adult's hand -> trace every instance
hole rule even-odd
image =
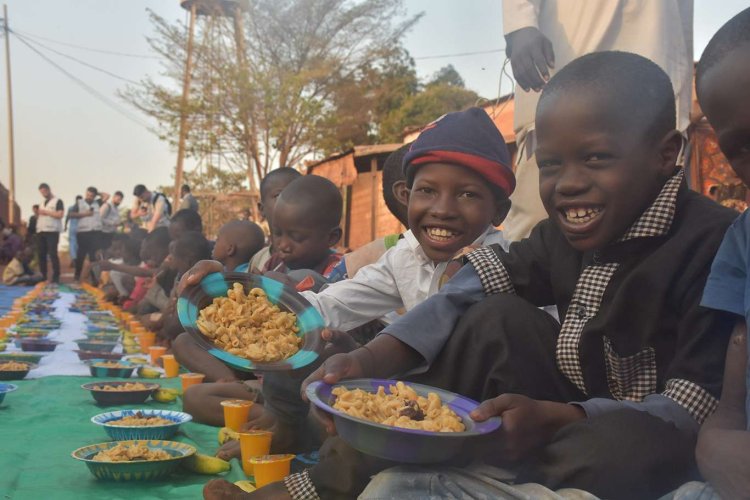
[[[502,419],[500,431],[502,451],[503,456],[512,461],[519,460],[525,457],[538,448],[548,443],[559,429],[568,424],[585,417],[585,413],[580,407],[568,404],[534,400],[525,396],[513,394],[504,394],[495,398],[485,401],[469,415],[474,420],[480,422],[499,415]]]
[[[186,288],[199,284],[202,279],[209,274],[216,272],[221,272],[224,270],[223,266],[220,262],[212,260],[201,260],[183,275],[178,284],[178,295],[183,293]]]
[[[549,69],[555,67],[555,59],[553,46],[549,39],[542,34],[536,27],[525,27],[507,34],[505,38],[515,80],[525,91],[533,90],[539,92],[549,79]]]

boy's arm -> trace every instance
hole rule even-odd
[[[152,232],[156,227],[161,218],[164,207],[164,201],[160,196],[156,201],[154,205],[154,212],[151,220],[148,225],[148,232]]]
[[[376,263],[363,267],[359,271],[353,278],[336,282],[328,286],[319,293],[305,292],[300,292],[322,315],[328,328],[346,331],[350,330],[382,316],[403,306],[403,304],[392,273],[394,252],[389,252],[381,257]]]
[[[746,399],[747,387],[747,327],[745,321],[738,323],[731,337],[727,351],[722,394],[717,411],[707,419],[700,432],[696,452],[697,463],[702,474],[723,498],[742,498],[750,489],[750,434],[747,430]]]

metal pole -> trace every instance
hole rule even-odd
[[[8,117],[8,126],[9,176],[8,217],[9,223],[15,223],[15,212],[14,208],[15,202],[15,174],[14,141],[13,112],[12,101],[11,74],[9,36],[8,17],[7,4],[3,5],[5,43],[6,81]]]
[[[188,129],[187,115],[187,111],[192,69],[192,63],[193,43],[196,13],[196,2],[193,2],[190,9],[189,29],[188,33],[186,61],[181,101],[180,116],[180,123],[175,180],[175,206],[179,206],[180,196],[180,189],[183,182],[183,168],[185,153],[185,146]]]

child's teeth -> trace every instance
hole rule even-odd
[[[435,239],[449,239],[456,235],[454,232],[446,229],[440,228],[428,228],[427,231],[430,236]]]
[[[570,222],[582,224],[590,221],[596,217],[601,212],[601,208],[569,208],[564,211],[566,219]]]

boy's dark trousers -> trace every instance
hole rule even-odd
[[[78,280],[80,276],[86,256],[88,256],[90,263],[93,263],[96,259],[96,253],[100,248],[100,231],[85,231],[76,233],[78,247],[75,265],[75,279]]]
[[[567,487],[582,489],[603,498],[657,498],[697,476],[694,454],[695,436],[645,412],[625,409],[578,421],[559,430],[548,444],[523,464],[513,464],[518,473],[516,483],[535,482],[554,490]],[[463,317],[441,353],[426,373],[406,378],[412,381],[443,388],[482,401],[506,393],[523,394],[533,399],[562,402],[582,401],[588,398],[559,372],[555,362],[556,341],[561,327],[551,316],[516,296],[498,293],[472,307]],[[310,476],[321,498],[355,498],[364,488],[373,474],[398,464],[362,455],[336,436],[327,440],[322,447],[320,463],[310,470]],[[460,463],[481,457],[487,462],[508,467],[493,450],[492,440],[485,436],[478,443],[468,444],[466,456],[456,458],[452,463]]]
[[[53,282],[59,282],[60,274],[60,265],[58,252],[59,232],[39,232],[36,236],[38,247],[38,252],[40,272],[43,278],[47,280],[47,256],[51,259],[53,272],[52,279]]]

